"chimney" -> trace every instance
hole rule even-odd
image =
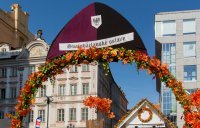
[[[29,41],[29,37],[28,24],[28,18],[29,16],[27,12],[23,12],[22,9],[22,7],[18,4],[13,4],[11,7],[11,15],[14,21],[15,35],[14,34],[15,38],[15,41],[17,42],[12,42],[16,44],[16,47],[20,47],[24,45],[24,43]]]
[[[15,29],[20,29],[18,30],[25,31],[23,30],[27,31],[28,30],[28,16],[29,16],[27,12],[23,12],[22,9],[22,7],[18,4],[13,4],[11,7],[12,12],[13,10],[14,16],[13,17],[15,21]],[[19,25],[21,24],[24,26]],[[26,28],[27,30],[25,30]]]
[[[17,30],[19,26],[19,19],[20,21],[19,17],[21,9],[21,6],[18,4],[14,4],[11,6],[11,10],[15,13],[12,14],[14,14],[15,26],[16,31]]]

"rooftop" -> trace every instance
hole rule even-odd
[[[189,13],[200,12],[200,9],[195,9],[197,10],[188,10],[180,11],[176,11],[164,12],[160,12],[155,15],[162,15],[171,14],[184,13]]]

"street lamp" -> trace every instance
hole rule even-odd
[[[49,104],[53,101],[52,96],[46,96],[47,100],[46,98],[47,104],[47,128],[49,128]]]

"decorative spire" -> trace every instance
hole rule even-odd
[[[42,29],[40,29],[37,31],[36,40],[44,40],[42,37],[43,34]]]

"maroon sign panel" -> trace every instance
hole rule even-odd
[[[77,50],[78,47],[82,47],[87,49],[90,47],[94,46],[98,48],[107,47],[109,46],[114,48],[119,47],[123,47],[127,49],[132,49],[137,50],[139,49],[147,51],[140,37],[136,31],[130,23],[122,16],[117,12],[111,8],[104,4],[100,3],[93,3],[88,6],[82,10],[69,21],[63,28],[56,37],[52,43],[49,52],[47,56],[47,59],[52,59],[65,53],[68,51]]]

